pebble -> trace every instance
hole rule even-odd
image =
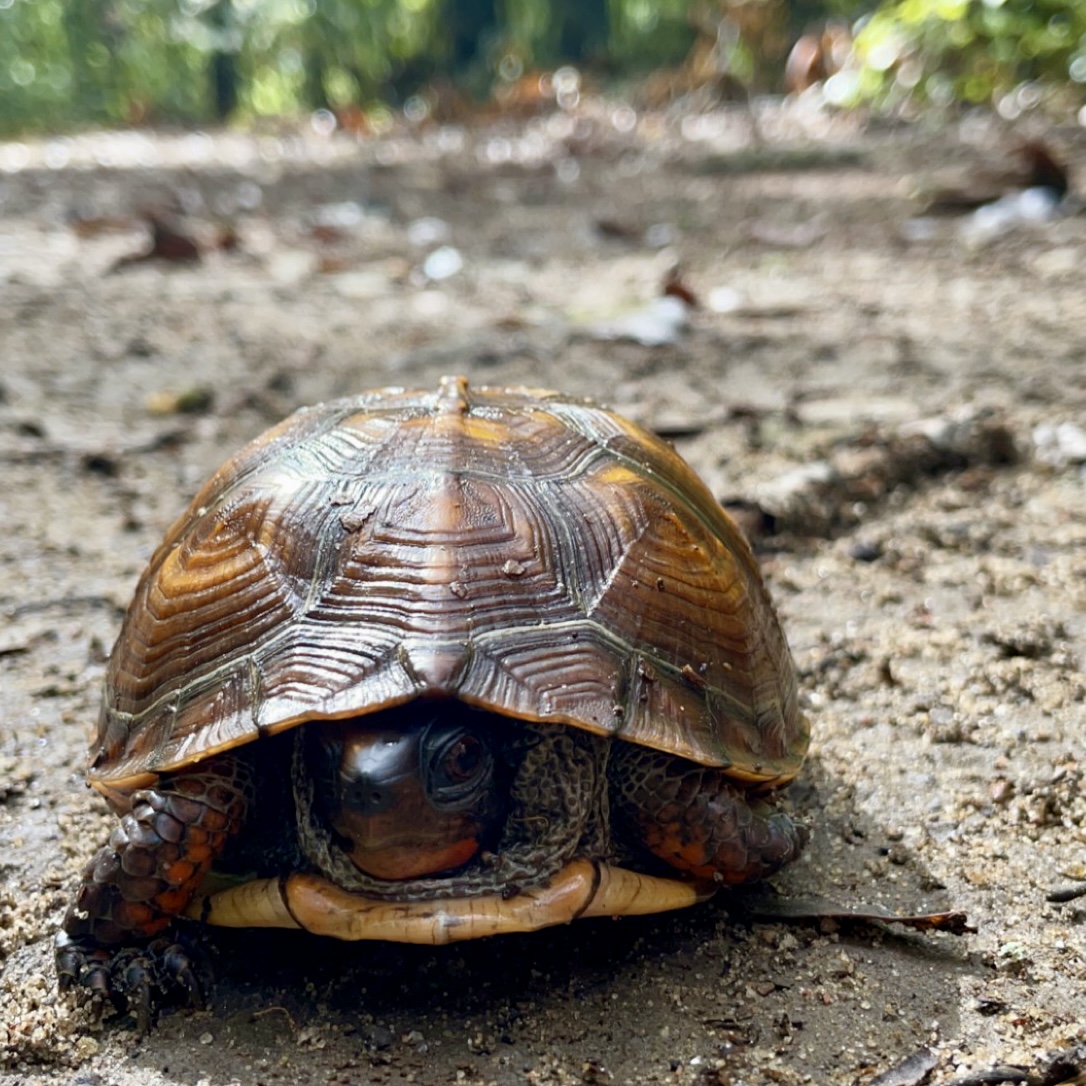
[[[460,272],[464,266],[464,261],[460,251],[451,246],[441,246],[430,253],[423,264],[423,274],[432,281],[440,281],[450,278]]]
[[[633,341],[644,346],[656,347],[678,343],[689,324],[689,307],[686,302],[676,296],[663,296],[638,309],[615,318],[589,326],[588,333],[593,339]]]
[[[1035,428],[1032,435],[1038,459],[1053,466],[1062,467],[1070,463],[1079,464],[1086,463],[1086,430],[1071,421],[1055,424],[1041,424]]]

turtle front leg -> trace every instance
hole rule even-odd
[[[676,868],[701,878],[729,884],[739,884],[768,876],[799,856],[809,837],[808,830],[763,800],[746,794],[725,771],[627,743],[615,744],[609,767],[614,806],[620,819],[647,850]]]
[[[178,773],[159,781],[156,787],[134,792],[130,808],[105,844],[83,870],[81,886],[56,938],[56,967],[62,991],[77,983],[122,1005],[134,1003],[141,1033],[149,1028],[156,994],[180,987],[194,1004],[203,1002],[196,972],[184,948],[162,933],[184,909],[230,837],[241,828],[253,788],[247,764],[236,756],[220,756],[188,772]]]

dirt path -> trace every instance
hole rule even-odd
[[[1086,293],[1086,217],[1022,229],[981,249],[964,246],[952,221],[909,228],[908,175],[940,165],[995,160],[1004,141],[984,125],[937,136],[864,134],[822,122],[803,169],[752,170],[741,117],[681,118],[643,117],[589,102],[580,121],[563,116],[476,133],[448,129],[362,145],[313,137],[91,137],[0,151],[0,652],[0,1081],[25,1084],[354,1082],[575,1083],[863,1083],[912,1056],[896,1081],[945,1083],[1006,1063],[1043,1075],[1053,1054],[1086,1042],[1086,896],[1053,902],[1052,891],[1086,889],[1086,687],[1080,669],[1086,650]],[[774,883],[783,892],[900,909],[963,909],[978,932],[965,937],[856,925],[768,922],[727,896],[684,915],[606,922],[433,952],[248,934],[211,939],[217,982],[211,1011],[170,1015],[143,1041],[121,1020],[98,1027],[54,992],[50,942],[81,865],[109,830],[102,803],[81,786],[81,767],[108,651],[138,573],[164,529],[221,459],[298,405],[386,384],[429,386],[449,371],[481,383],[545,385],[601,399],[670,435],[721,498],[753,501],[790,531],[761,539],[763,559],[794,648],[816,733],[812,761],[794,796],[816,833],[808,857]],[[674,257],[703,303],[673,345],[597,340],[588,329],[653,300]],[[138,209],[180,205],[205,249],[230,222],[240,243],[192,265],[114,263],[145,244]],[[939,445],[972,426],[999,436],[915,478],[873,469],[881,448],[907,459],[922,418]],[[1065,132],[1059,146],[1086,171],[1086,143]],[[769,128],[794,142],[804,126],[791,114]]]

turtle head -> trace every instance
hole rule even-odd
[[[407,711],[393,715],[321,724],[317,731],[318,778],[323,784],[321,800],[328,822],[355,866],[372,877],[389,880],[420,878],[457,869],[493,843],[501,824],[501,802],[494,742],[488,728],[475,718],[482,716],[452,703],[438,703],[426,711]]]

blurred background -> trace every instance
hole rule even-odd
[[[55,132],[89,126],[253,123],[320,110],[327,123],[378,135],[399,109],[411,120],[454,120],[484,108],[530,109],[538,96],[562,93],[539,74],[569,65],[602,85],[634,81],[649,106],[701,88],[726,99],[786,91],[801,92],[815,85],[833,106],[868,105],[898,113],[962,103],[991,105],[1008,121],[1041,107],[1075,115],[1086,100],[1086,4],[1079,0],[611,0],[168,0],[0,0],[0,133]]]

